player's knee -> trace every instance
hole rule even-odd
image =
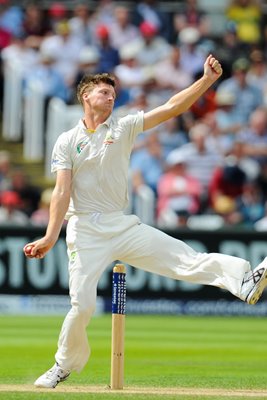
[[[82,304],[74,301],[73,303],[72,301],[72,313],[80,318],[84,318],[86,322],[88,320],[89,320],[94,313],[96,308],[95,303],[86,303]]]

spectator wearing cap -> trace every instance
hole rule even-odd
[[[122,86],[130,90],[133,96],[135,96],[136,91],[142,88],[149,79],[150,81],[150,75],[144,67],[140,65],[138,58],[138,54],[140,49],[139,45],[136,41],[125,45],[121,48],[119,52],[120,56],[120,64],[114,68],[114,72],[120,81]]]
[[[171,41],[172,35],[172,24],[171,17],[168,13],[163,11],[159,5],[157,0],[142,0],[134,4],[133,11],[133,22],[135,25],[140,27],[143,22],[147,22],[154,26],[161,37],[165,38],[168,42]]]
[[[72,86],[77,70],[77,62],[78,64],[77,56],[80,52],[84,44],[82,40],[72,35],[70,26],[68,21],[64,20],[57,24],[57,29],[55,34],[51,36],[45,37],[41,45],[40,51],[45,53],[52,54],[56,55],[55,67],[62,76],[67,86]]]
[[[237,101],[233,93],[226,89],[216,90],[215,101],[217,107],[213,114],[215,126],[215,128],[219,135],[227,136],[230,140],[232,142],[237,132],[241,131],[242,125],[238,121],[236,114],[233,109]]]
[[[56,31],[57,24],[67,19],[68,15],[66,7],[63,2],[57,1],[55,2],[53,2],[48,9],[48,15],[50,30],[53,33],[57,32]]]
[[[179,32],[178,41],[178,45],[180,49],[181,68],[185,70],[189,73],[192,78],[202,70],[202,66],[206,56],[203,52],[198,46],[201,37],[199,32],[197,28],[193,27],[188,27],[183,29]]]
[[[26,225],[29,223],[29,219],[25,213],[20,210],[21,204],[21,200],[19,196],[16,192],[7,190],[0,194],[0,224],[17,225]]]
[[[184,226],[189,216],[198,212],[200,208],[200,203],[202,188],[200,181],[188,173],[187,164],[187,158],[186,153],[178,152],[180,153],[173,152],[169,154],[166,160],[166,169],[159,179],[157,190],[158,194],[157,209],[157,222],[159,226],[166,228],[175,228],[179,226]]]
[[[247,76],[250,66],[249,61],[245,58],[239,58],[233,63],[232,70],[232,76],[229,78],[221,82],[218,86],[218,90],[226,90],[232,93],[238,101],[234,104],[233,110],[239,123],[244,124],[248,123],[249,117],[250,115],[255,109],[263,104],[263,91],[256,86],[248,82]]]
[[[138,28],[131,22],[130,11],[128,7],[121,5],[115,7],[114,12],[114,20],[110,26],[110,34],[112,46],[119,50],[123,47],[131,44],[131,42],[140,37],[140,33]]]
[[[99,68],[98,63],[99,65],[100,56],[99,52],[96,46],[89,45],[85,45],[81,50],[78,56],[78,67],[73,86],[75,89],[74,98],[75,96],[75,103],[76,101],[76,88],[78,84],[81,80],[84,75],[92,74],[96,74],[98,72]]]
[[[97,47],[100,55],[99,64],[99,72],[104,73],[102,72],[112,73],[117,65],[119,65],[120,61],[119,51],[114,47],[112,46],[110,38],[110,33],[109,29],[106,25],[102,25],[102,24],[97,27],[96,32],[97,42],[98,40]]]
[[[151,23],[147,21],[143,21],[139,27],[141,35],[140,39],[135,40],[139,43],[140,49],[138,55],[138,59],[140,64],[144,66],[152,66],[156,63],[164,59],[169,56],[171,51],[171,47],[167,40],[158,34],[158,30],[156,26]]]

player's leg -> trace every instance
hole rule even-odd
[[[218,253],[198,253],[185,243],[179,240],[175,239],[160,231],[144,224],[140,224],[133,227],[121,235],[118,239],[118,243],[115,247],[118,251],[117,257],[121,260],[136,267],[168,277],[189,282],[215,286],[226,289],[236,296],[249,303],[254,304],[258,299],[267,283],[267,259],[264,260],[262,265],[258,266],[252,273],[250,263],[245,260],[240,258]],[[256,292],[251,298],[251,290],[256,287]],[[247,284],[243,283],[247,280]]]

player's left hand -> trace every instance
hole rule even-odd
[[[206,60],[204,66],[204,75],[205,75],[214,81],[214,82],[222,75],[223,71],[220,63],[216,58],[211,55],[209,55]]]

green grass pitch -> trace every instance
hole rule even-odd
[[[125,360],[125,386],[126,390],[114,393],[107,389],[110,377],[111,325],[111,315],[93,317],[88,331],[88,335],[92,350],[91,358],[81,374],[73,373],[68,380],[49,392],[33,388],[32,384],[36,378],[53,364],[57,340],[63,317],[30,316],[0,316],[0,399],[42,399],[110,399],[147,399],[202,399],[267,399],[267,322],[265,318],[225,317],[139,316],[126,315]],[[86,386],[97,388],[92,392],[86,394]],[[172,389],[184,390],[184,393],[176,392],[172,393]],[[141,392],[133,392],[136,387]],[[244,393],[239,395],[239,391]]]

